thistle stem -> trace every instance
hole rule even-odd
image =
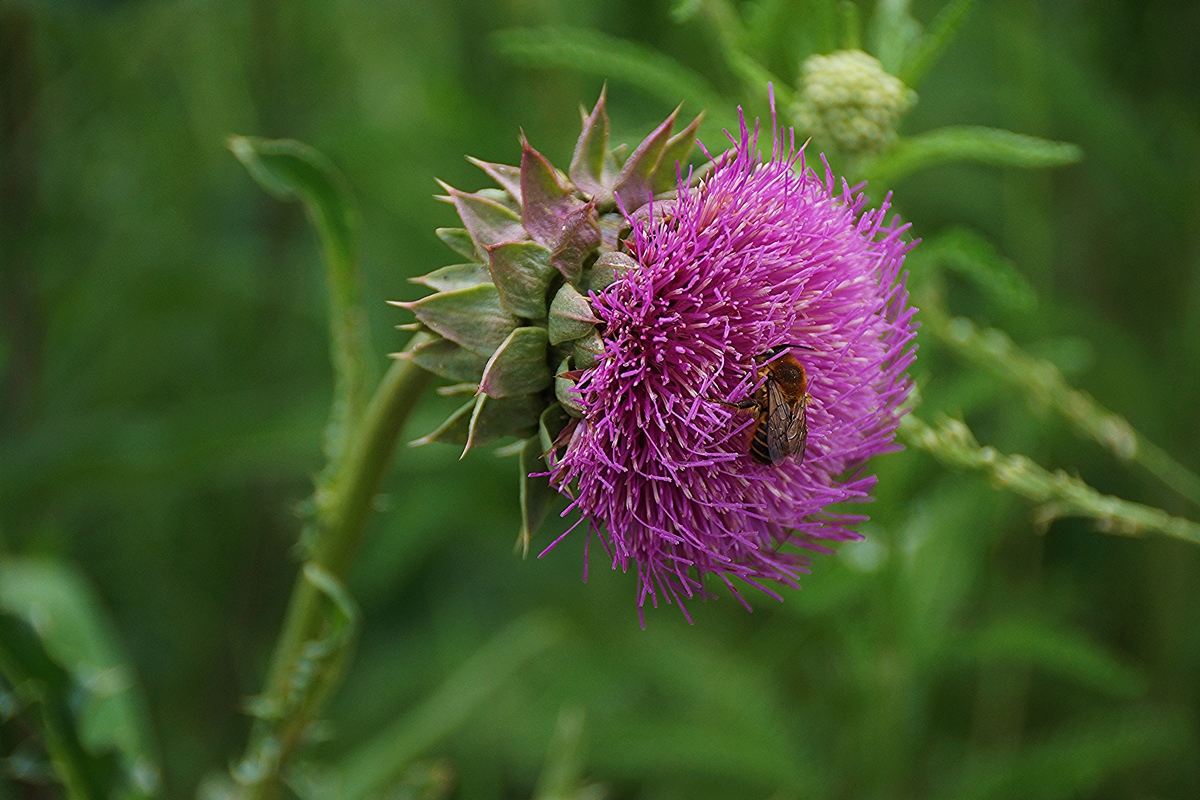
[[[907,444],[930,453],[940,461],[950,466],[975,470],[989,475],[997,485],[1038,503],[1037,520],[1044,529],[1057,518],[1076,517],[1095,519],[1097,531],[1112,535],[1139,537],[1155,532],[1200,545],[1200,524],[1188,519],[1173,516],[1160,509],[1102,494],[1079,479],[1060,470],[1052,473],[1023,456],[1004,454],[989,446],[980,446],[965,423],[947,417],[932,427],[910,412],[901,420],[899,434]]]
[[[922,306],[923,319],[940,339],[962,356],[986,368],[994,374],[1018,386],[1031,398],[1061,415],[1081,434],[1092,439],[1123,461],[1134,461],[1195,506],[1200,508],[1200,478],[1131,426],[1127,420],[1103,407],[1089,395],[1070,386],[1058,368],[1048,361],[1034,357],[1023,351],[1004,333],[997,329],[980,329],[968,319],[961,317],[951,318],[940,306],[936,296],[930,295]]]
[[[404,424],[432,375],[408,360],[397,360],[383,377],[369,403],[364,419],[352,434],[347,451],[329,480],[322,481],[316,492],[313,536],[292,593],[281,632],[275,647],[265,690],[254,703],[257,719],[243,760],[234,773],[248,798],[274,798],[281,792],[281,769],[335,685],[352,636],[357,612],[341,586],[358,550],[371,507]],[[417,334],[409,344],[409,350],[429,340],[427,334]]]

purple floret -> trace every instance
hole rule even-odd
[[[861,468],[871,456],[896,449],[894,435],[910,385],[906,370],[913,360],[915,326],[900,267],[911,244],[895,217],[886,221],[889,204],[869,211],[865,195],[835,180],[826,164],[820,177],[780,129],[770,159],[758,156],[758,136],[743,121],[739,137],[698,185],[681,179],[677,197],[634,215],[628,248],[639,267],[591,298],[605,345],[603,356],[576,384],[584,414],[554,466],[552,480],[598,535],[617,569],[635,563],[639,578],[638,604],[677,601],[686,616],[685,599],[708,596],[704,578],[714,573],[744,605],[737,579],[781,600],[770,584],[795,587],[810,563],[803,551],[831,552],[826,544],[862,538],[852,527],[866,518],[829,510],[831,503],[867,500],[875,479]],[[753,462],[746,445],[756,414],[726,405],[750,397],[759,385],[757,356],[785,344],[809,375],[808,436],[805,457],[765,465]]]

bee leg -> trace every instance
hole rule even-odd
[[[758,407],[760,404],[752,398],[748,398],[742,401],[735,403],[730,402],[714,397],[708,397],[712,401],[727,407],[743,410]]]

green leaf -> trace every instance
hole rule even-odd
[[[837,0],[760,0],[747,6],[748,10],[741,50],[758,54],[767,61],[772,53],[786,52],[790,65],[796,67],[812,54],[826,54],[840,47],[838,4]],[[777,92],[781,84],[776,83]]]
[[[1027,745],[1014,753],[1001,753],[971,760],[963,769],[959,780],[949,782],[946,790],[934,796],[940,800],[982,800],[1016,798],[1031,800],[1063,800],[1091,795],[1104,780],[1145,764],[1185,751],[1191,745],[1192,735],[1185,720],[1164,714],[1135,713],[1090,721],[1035,744]]]
[[[534,800],[564,800],[577,797],[582,783],[584,759],[584,729],[585,713],[582,708],[565,708],[560,711],[548,749],[545,762],[534,793]]]
[[[624,253],[613,251],[609,251],[601,254],[594,264],[583,272],[580,283],[581,292],[595,291],[600,293],[618,279],[625,277],[629,270],[638,268],[638,264],[633,258]]]
[[[229,148],[260,185],[279,199],[302,201],[322,241],[331,301],[331,354],[335,375],[335,390],[325,440],[326,456],[334,463],[342,456],[347,442],[364,414],[375,377],[366,315],[361,302],[355,243],[357,217],[345,179],[327,158],[309,146],[293,140],[273,140],[234,135],[228,142]]]
[[[613,188],[614,195],[621,200],[625,209],[631,211],[649,202],[654,191],[654,179],[680,109],[677,107],[665,120],[638,145],[622,166]]]
[[[862,170],[869,181],[891,186],[902,178],[919,170],[953,162],[973,162],[1003,167],[1042,168],[1062,166],[1078,162],[1082,157],[1082,151],[1074,144],[1048,140],[999,129],[974,126],[952,126],[901,139],[888,153],[867,163]]]
[[[72,706],[71,699],[77,688],[70,674],[47,653],[29,623],[0,611],[0,671],[12,687],[20,701],[36,708],[39,725],[55,774],[65,787],[67,795],[74,800],[106,800],[118,786],[118,770],[114,753],[110,750],[95,752],[83,744],[79,720]]]
[[[521,179],[521,171],[519,167],[510,165],[488,162],[467,155],[467,161],[481,169],[490,177],[518,204],[522,202]]]
[[[520,213],[521,224],[533,240],[549,248],[557,247],[562,235],[562,224],[582,203],[574,194],[572,186],[558,170],[522,136],[521,140],[522,154],[520,173],[522,203]]]
[[[493,245],[527,238],[521,225],[519,214],[507,205],[488,195],[486,190],[473,193],[463,192],[442,182],[443,187],[475,245],[475,254],[469,257],[477,259],[483,263],[487,262],[487,248]]]
[[[411,442],[409,446],[421,446],[435,442],[465,446],[464,455],[470,447],[483,446],[509,435],[525,438],[536,432],[539,414],[544,404],[540,397],[533,395],[499,398],[491,398],[481,393],[459,408],[433,432]]]
[[[571,368],[571,358],[566,358],[560,363],[555,378],[555,392],[561,408],[571,416],[582,419],[584,415],[579,393],[575,390],[576,381],[567,375]],[[552,438],[545,448],[549,449],[550,445],[554,440]]]
[[[514,330],[494,353],[485,368],[479,390],[494,398],[537,393],[551,386],[552,377],[547,362],[549,344],[546,329],[539,327],[522,327]]]
[[[574,340],[572,354],[573,363],[576,369],[589,369],[594,366],[598,358],[604,351],[604,343],[598,332],[594,329],[587,333],[584,337]]]
[[[926,272],[947,269],[962,275],[995,300],[1010,310],[1023,312],[1033,310],[1038,299],[1031,285],[1009,260],[1000,255],[992,244],[974,232],[963,228],[953,228],[923,242],[913,251],[909,259],[914,277],[921,279]]]
[[[777,108],[788,109],[795,101],[795,96],[789,81],[782,80],[754,58],[741,51],[731,51],[726,54],[726,59],[730,68],[752,92],[766,99],[770,92],[774,93]],[[726,129],[735,130],[728,125],[724,125]]]
[[[535,67],[570,67],[583,72],[614,80],[621,80],[641,88],[673,105],[683,101],[698,108],[721,109],[725,104],[720,96],[703,77],[663,54],[640,45],[590,30],[570,28],[514,28],[494,32],[493,41],[499,52],[516,62]]]
[[[117,634],[91,590],[80,575],[68,567],[48,561],[11,558],[0,564],[0,669],[22,699],[38,703],[49,753],[72,798],[107,799],[115,788],[128,797],[151,797],[160,793],[160,772],[148,713],[134,673]]]
[[[972,658],[982,661],[1012,661],[1029,663],[1040,669],[1080,683],[1115,697],[1132,698],[1142,695],[1147,687],[1145,679],[1134,670],[1118,661],[1101,647],[1077,632],[1057,629],[1037,620],[1008,619],[993,622],[967,640],[965,653]]]
[[[921,26],[911,14],[911,0],[878,0],[871,23],[870,38],[870,50],[879,60],[886,71],[898,76],[903,65],[917,46],[922,34]]]
[[[611,184],[613,159],[608,147],[610,127],[606,109],[606,83],[596,103],[590,113],[581,107],[583,119],[582,131],[576,143],[569,169],[570,178],[577,188],[589,195],[599,203],[608,204],[612,202],[611,194],[606,187]]]
[[[654,173],[652,187],[655,194],[676,188],[680,172],[686,179],[687,169],[687,160],[694,146],[700,126],[705,116],[703,111],[680,132],[670,137],[660,157]]]
[[[534,433],[543,404],[539,395],[521,395],[496,398],[480,393],[476,397],[469,423],[467,438],[460,458],[464,457],[470,449],[507,436],[526,438]]]
[[[457,409],[432,432],[410,442],[410,446],[417,447],[436,442],[461,445],[466,443],[469,435],[471,418],[478,401],[477,396],[472,399]]]
[[[899,73],[901,80],[909,87],[916,88],[948,44],[952,41],[973,8],[974,0],[951,0],[941,10],[930,25],[926,33]]]
[[[704,0],[674,0],[671,7],[670,12],[672,20],[678,24],[685,23],[695,16],[702,4]]]
[[[552,448],[560,435],[570,421],[570,417],[560,404],[556,403],[547,407],[540,416],[538,428],[540,448],[539,453],[548,453]],[[560,370],[565,368],[566,362],[565,359]]]
[[[362,800],[400,777],[408,765],[466,722],[525,665],[554,646],[561,638],[559,627],[542,616],[525,616],[511,624],[478,650],[418,705],[382,732],[347,756],[318,782],[337,789],[337,796],[347,800]]]

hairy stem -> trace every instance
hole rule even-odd
[[[1034,357],[1023,351],[1002,331],[990,328],[981,330],[964,317],[949,318],[935,303],[923,304],[923,319],[937,336],[959,354],[1020,388],[1037,403],[1050,408],[1065,418],[1081,434],[1095,441],[1123,461],[1134,461],[1194,505],[1200,508],[1200,478],[1134,429],[1127,420],[1103,407],[1087,394],[1071,387],[1057,368],[1048,361]]]
[[[901,420],[900,435],[907,444],[930,453],[945,464],[987,473],[999,486],[1038,503],[1037,521],[1044,527],[1061,517],[1081,517],[1095,520],[1098,531],[1108,534],[1135,537],[1155,532],[1200,545],[1200,524],[1187,519],[1173,516],[1160,509],[1102,494],[1079,479],[1060,470],[1052,473],[1023,455],[1006,455],[989,446],[980,446],[964,422],[947,418],[932,426],[910,413]]]
[[[316,716],[340,674],[340,666],[351,643],[358,612],[341,585],[357,552],[370,510],[402,428],[431,377],[429,373],[407,360],[397,360],[379,383],[362,422],[352,434],[344,457],[338,460],[336,472],[322,481],[315,498],[314,522],[306,558],[293,590],[281,634],[276,644],[264,693],[252,703],[257,718],[243,761],[235,771],[235,777],[246,789],[247,798],[271,798],[280,792],[280,770]],[[417,334],[410,343],[409,350],[429,340],[427,334]]]

